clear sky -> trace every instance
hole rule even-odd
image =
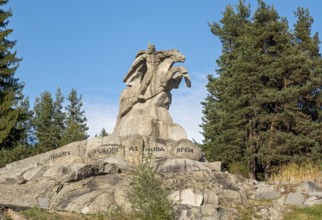
[[[33,107],[35,97],[47,89],[53,94],[59,86],[66,97],[73,87],[83,96],[84,109],[90,129],[89,134],[93,136],[105,127],[108,132],[112,132],[118,112],[118,98],[125,86],[122,80],[134,59],[137,51],[147,47],[148,42],[155,44],[157,49],[163,50],[176,48],[186,56],[186,61],[184,65],[188,70],[192,81],[192,89],[185,88],[183,84],[178,90],[173,92],[173,103],[170,107],[170,111],[175,122],[183,126],[186,130],[190,139],[201,141],[203,136],[199,133],[202,114],[202,108],[200,103],[206,96],[207,74],[215,74],[216,60],[220,56],[221,50],[220,42],[210,31],[208,24],[220,20],[227,4],[237,5],[238,0],[164,0],[160,1],[142,0],[94,0],[90,1],[78,0],[10,0],[6,7],[13,11],[13,15],[9,20],[9,25],[14,31],[10,36],[10,40],[17,40],[16,49],[19,57],[23,58],[16,75],[25,83],[24,93],[29,97]],[[274,5],[280,15],[288,18],[291,27],[295,21],[293,12],[299,6],[310,9],[311,15],[314,19],[313,32],[319,32],[322,28],[322,3],[317,0],[266,0],[267,4]],[[253,10],[257,7],[257,0],[248,0]]]

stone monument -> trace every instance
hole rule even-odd
[[[185,62],[185,56],[175,49],[157,51],[154,45],[149,44],[147,50],[141,50],[137,53],[136,57],[123,81],[127,85],[120,96],[120,102],[119,111],[116,124],[113,133],[107,138],[105,147],[109,147],[111,154],[105,156],[115,156],[120,157],[128,162],[136,164],[140,162],[146,152],[151,152],[157,157],[181,157],[195,160],[199,160],[203,157],[200,149],[194,143],[187,139],[186,133],[183,127],[173,122],[169,112],[169,108],[172,101],[171,90],[178,88],[183,78],[187,87],[191,88],[191,82],[187,70],[182,66],[173,66],[176,62]]]

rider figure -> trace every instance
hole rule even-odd
[[[143,59],[145,59],[146,63],[146,66],[147,70],[140,85],[138,93],[138,101],[143,102],[145,101],[144,95],[147,88],[150,83],[153,76],[156,71],[157,65],[159,64],[160,60],[156,60],[156,54],[155,45],[151,44],[148,44],[148,49],[147,49],[145,54],[142,55],[138,58]]]
[[[144,96],[144,95],[153,77],[153,76],[157,70],[158,65],[168,56],[169,56],[169,52],[165,51],[156,51],[155,46],[155,45],[149,43],[148,45],[148,49],[143,51],[139,51],[136,58],[132,64],[128,73],[124,80],[125,83],[131,76],[136,70],[138,75],[140,74],[144,74],[141,79],[142,79],[139,86],[137,99],[139,102],[143,102],[147,99]],[[137,70],[142,63],[146,64],[146,71],[142,73],[138,71]]]

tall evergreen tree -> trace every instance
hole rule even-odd
[[[53,127],[54,143],[54,147],[56,148],[62,145],[63,137],[65,130],[65,125],[66,115],[64,111],[63,113],[63,107],[64,97],[62,93],[61,92],[60,88],[57,88],[55,95],[55,100],[53,104]]]
[[[23,114],[25,114],[24,109],[20,108],[21,103],[23,102],[23,98],[20,94],[23,88],[23,84],[19,82],[19,79],[14,77],[14,75],[18,67],[18,63],[22,60],[16,57],[16,52],[12,52],[13,47],[15,46],[16,42],[8,39],[8,37],[13,30],[7,28],[8,23],[7,19],[12,16],[11,11],[5,11],[0,8],[0,149],[5,148],[11,148],[15,146],[20,140],[25,132],[23,128],[19,127],[19,120],[24,120]],[[0,0],[0,7],[2,7],[9,1],[5,0]]]
[[[18,140],[17,145],[22,145],[29,146],[33,144],[32,129],[32,119],[33,113],[31,109],[30,111],[30,107],[29,98],[24,96],[21,92],[21,91],[17,94],[19,94],[19,98],[20,100],[18,104],[17,108],[20,109],[20,114],[17,121],[15,128],[14,128],[16,131],[12,133],[16,134],[16,138],[14,139]]]
[[[86,120],[85,114],[84,116],[85,111],[81,109],[83,104],[82,101],[82,96],[78,97],[76,89],[72,89],[67,99],[69,102],[66,107],[66,127],[63,142],[65,144],[72,143],[70,142],[84,140],[88,138],[87,132],[88,128],[86,124],[87,118]]]
[[[222,43],[222,55],[217,61],[219,69],[217,71],[220,77],[216,78],[211,75],[207,77],[209,81],[207,85],[208,93],[206,100],[202,103],[204,107],[203,112],[204,116],[202,125],[204,138],[203,148],[208,159],[211,160],[224,160],[230,164],[238,160],[242,163],[246,163],[244,156],[245,154],[245,145],[244,141],[245,137],[244,130],[239,128],[245,126],[240,119],[248,121],[234,111],[240,111],[243,107],[246,101],[239,99],[241,90],[246,80],[241,81],[242,77],[247,79],[247,75],[241,75],[237,69],[237,64],[243,64],[235,60],[242,58],[237,51],[242,51],[245,47],[241,41],[248,30],[250,11],[250,6],[245,5],[244,1],[241,0],[236,14],[232,6],[228,5],[220,22],[222,25],[215,23],[211,25],[211,30],[215,35],[219,37]],[[240,75],[240,79],[235,79]]]
[[[100,133],[99,132],[99,137],[104,137],[109,135],[104,127],[103,127]]]
[[[53,122],[54,109],[52,96],[50,92],[48,91],[44,91],[40,96],[40,98],[36,98],[35,102],[33,124],[37,141],[37,146],[40,152],[47,151],[53,149],[55,146],[54,125]]]
[[[296,41],[289,30],[286,18],[280,18],[276,10],[264,2],[260,1],[252,19],[248,19],[249,13],[241,13],[247,9],[244,1],[239,1],[236,14],[229,5],[220,24],[214,23],[211,27],[212,32],[221,39],[223,47],[223,53],[217,62],[219,67],[217,78],[210,76],[207,87],[209,94],[204,103],[204,114],[202,126],[205,138],[203,146],[210,160],[226,160],[229,164],[242,163],[247,167],[249,178],[260,178],[263,173],[273,172],[276,166],[293,161],[300,163],[311,158],[321,159],[321,142],[317,137],[316,128],[322,126],[317,115],[321,115],[321,102],[317,101],[321,98],[321,73],[316,34],[312,39],[310,35],[310,18],[307,13],[302,13],[304,18],[300,19],[295,30],[300,30],[305,42],[311,42],[309,45],[296,37]],[[299,27],[299,23],[308,25],[301,25],[307,28]]]

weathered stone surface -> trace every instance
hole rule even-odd
[[[211,162],[208,164],[209,168],[213,171],[222,172],[223,170],[223,163],[220,161],[214,161],[216,162]]]
[[[117,166],[105,163],[100,163],[96,164],[76,164],[72,165],[69,169],[70,169],[67,175],[65,175],[62,179],[63,182],[77,181],[80,180],[93,176],[95,176],[113,173],[118,173],[118,168]]]
[[[7,211],[7,212],[9,216],[12,220],[28,220],[25,218],[21,215],[14,211],[10,209]]]
[[[91,161],[100,160],[104,160],[110,157],[114,157],[124,159],[124,146],[120,145],[112,144],[107,144],[109,145],[104,145],[94,148],[91,150],[87,152],[87,157],[91,159]]]
[[[22,174],[22,177],[28,181],[34,179],[35,179],[43,175],[43,173],[50,167],[44,166],[37,166],[39,167],[35,167],[30,169],[26,171]]]
[[[88,151],[92,150],[93,149],[103,145],[103,137],[96,137],[92,138],[88,140],[87,141],[86,147]]]
[[[41,197],[46,194],[52,189],[56,186],[57,182],[53,180],[45,179],[41,179],[41,178],[36,181],[25,182],[27,183],[20,185],[14,184],[2,184],[0,187],[1,188],[0,193],[0,204],[7,204],[15,206],[30,207],[37,206],[38,202],[36,198]]]
[[[143,156],[144,141],[141,135],[136,134],[134,135],[126,136],[122,137],[122,142],[121,142],[124,147],[124,158],[128,163],[136,166],[140,164],[142,162]]]
[[[177,124],[173,123],[169,123],[167,127],[168,131],[168,134],[167,135],[169,139],[177,140],[186,139],[187,139],[187,135],[185,129],[184,131],[183,127]]]
[[[178,141],[172,150],[174,155],[177,157],[180,157],[195,160],[200,160],[202,157],[202,153],[199,147],[191,141],[187,139],[182,139]]]
[[[103,137],[103,141],[102,145],[108,145],[112,144],[113,146],[113,144],[117,145],[121,145],[121,140],[120,136],[115,136],[117,135],[110,134],[110,135]]]
[[[302,183],[301,184],[299,188],[298,186],[297,192],[303,193],[318,192],[322,192],[322,186],[315,182],[311,181],[306,181]]]
[[[153,156],[157,158],[166,158],[171,157],[171,150],[170,152],[171,147],[166,146],[170,144],[170,142],[163,139],[154,137],[150,137],[147,142],[145,147],[144,148],[144,156],[148,156],[151,152]]]
[[[263,192],[258,192],[257,195],[256,195],[258,199],[263,200],[270,200],[279,198],[281,195],[281,193],[280,192],[272,191],[261,191]]]
[[[242,197],[238,191],[230,190],[221,190],[218,196],[221,201],[221,203],[219,204],[227,206],[228,202],[233,207],[239,206],[244,204],[243,201]]]
[[[321,205],[322,203],[322,198],[314,196],[313,197],[309,197],[309,198],[305,200],[304,205],[310,206]]]
[[[127,185],[117,185],[114,189],[114,199],[115,203],[118,207],[122,207],[125,211],[130,211],[131,209],[131,203],[129,202],[127,194],[128,194],[129,189]]]
[[[303,194],[299,193],[289,193],[286,198],[284,204],[289,205],[301,205],[303,204],[305,200],[305,196]]]
[[[201,214],[206,217],[203,217],[209,219],[210,215],[212,219],[217,219],[219,218],[217,210],[218,206],[211,204],[206,204],[201,206]]]
[[[69,173],[70,169],[66,166],[54,166],[56,167],[51,167],[44,172],[42,176],[45,177],[60,178],[65,175]]]
[[[173,159],[169,158],[170,159],[165,159],[159,162],[158,163],[156,169],[158,173],[179,173],[184,172],[199,171],[203,171],[210,172],[209,168],[204,164],[204,163],[193,160],[182,158],[177,158]]]
[[[311,197],[317,197],[322,199],[322,192],[308,192],[307,195]]]
[[[65,209],[66,210],[71,211],[80,212],[84,214],[105,213],[107,213],[109,208],[113,203],[114,202],[112,193],[102,189],[101,190],[97,190],[92,192],[86,193],[85,194],[78,197],[69,202]]]
[[[281,195],[282,194],[278,191],[276,191],[273,185],[269,185],[265,183],[260,183],[256,185],[256,198],[262,200],[270,200],[279,198]]]
[[[218,197],[216,192],[212,190],[206,189],[204,192],[204,204],[211,204],[218,205]]]
[[[195,206],[200,206],[202,203],[203,199],[203,195],[198,193],[196,193],[195,194],[194,189],[185,189],[180,192],[180,204],[183,204]]]
[[[42,197],[38,198],[38,202],[39,208],[42,208],[47,209],[49,206],[49,202],[48,198],[40,198]]]
[[[86,148],[86,141],[80,141],[78,142],[74,142],[64,146],[48,152],[36,156],[40,157],[40,161],[39,159],[38,162],[39,164],[43,164],[49,166],[54,166],[57,164],[65,164],[63,165],[78,163],[83,163],[85,158]]]

